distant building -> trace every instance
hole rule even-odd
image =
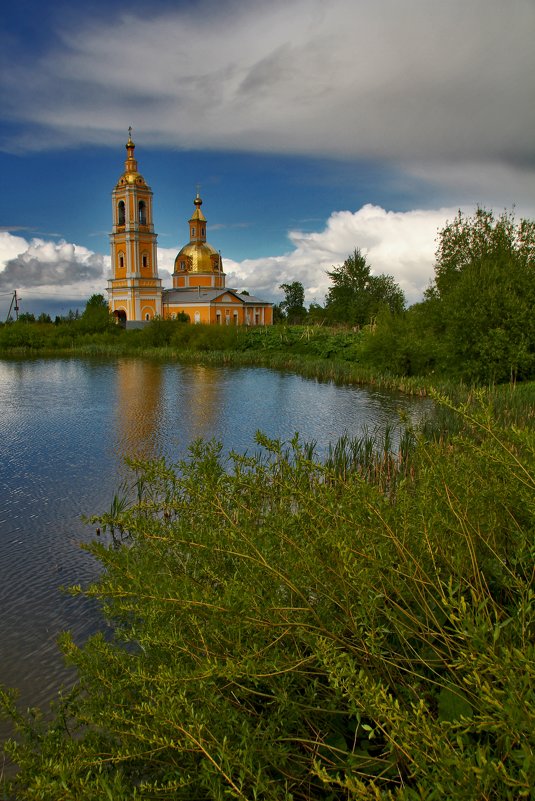
[[[120,323],[147,322],[157,317],[174,318],[181,313],[187,314],[192,323],[247,325],[270,325],[273,321],[273,305],[250,295],[243,294],[226,286],[221,254],[206,241],[207,222],[201,209],[202,201],[198,193],[194,201],[195,209],[189,221],[190,241],[179,251],[174,264],[173,287],[165,290],[158,275],[156,242],[152,214],[152,191],[138,171],[134,150],[135,146],[130,134],[126,146],[127,154],[125,169],[112,193],[113,219],[111,246],[112,278],[108,281],[108,298],[110,310]]]

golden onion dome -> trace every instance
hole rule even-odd
[[[135,145],[131,137],[131,129],[130,127],[128,140],[126,144],[127,156],[125,163],[125,170],[117,183],[117,187],[123,186],[125,184],[134,184],[143,186],[147,186],[143,176],[138,171],[138,165],[134,155]]]
[[[183,272],[192,273],[212,273],[219,272],[220,266],[220,256],[217,250],[205,242],[190,242],[181,249],[177,255],[175,262],[174,269],[175,273]]]
[[[218,273],[222,272],[221,254],[206,241],[206,219],[201,209],[202,201],[198,192],[194,200],[195,209],[189,221],[191,238],[189,243],[180,250],[175,260],[174,273]]]

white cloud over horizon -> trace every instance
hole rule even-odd
[[[512,184],[516,194],[503,200],[506,204],[528,200],[535,176],[533,82],[527,78],[535,73],[535,50],[531,44],[535,21],[535,6],[531,0],[471,0],[450,0],[446,3],[415,0],[408,6],[395,0],[331,0],[328,8],[322,0],[272,0],[271,4],[228,0],[217,3],[205,1],[200,15],[187,5],[170,8],[156,7],[149,17],[136,10],[108,12],[100,18],[79,12],[59,25],[54,45],[37,56],[7,43],[0,91],[6,117],[27,127],[2,146],[19,151],[122,142],[129,122],[148,146],[317,155],[340,158],[385,160],[437,184],[454,180],[460,194],[459,202],[490,202],[486,194],[497,185]]]
[[[44,306],[51,301],[57,302],[63,298],[73,301],[85,302],[93,293],[105,293],[107,274],[110,268],[110,257],[92,251],[82,246],[62,241],[49,241],[39,238],[29,239],[0,230],[0,292],[4,297],[15,290],[29,300],[41,300]]]
[[[393,212],[368,204],[356,211],[336,211],[331,214],[323,229],[312,233],[295,230],[288,232],[293,247],[285,254],[255,259],[246,259],[240,262],[224,259],[228,286],[240,290],[244,288],[265,300],[280,301],[283,295],[278,286],[283,283],[300,281],[306,290],[306,302],[322,302],[330,284],[327,271],[342,263],[355,248],[360,248],[367,258],[373,274],[387,273],[393,276],[403,290],[409,304],[417,302],[433,277],[434,257],[437,233],[457,213],[455,208]],[[71,243],[29,239],[0,230],[0,292],[22,290],[25,297],[39,300],[66,298],[84,302],[94,293],[105,293],[111,258]],[[174,248],[158,248],[159,272],[165,286],[170,287],[174,260],[177,252]]]

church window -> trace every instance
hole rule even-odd
[[[180,266],[181,270],[185,270],[185,261],[181,261],[180,264]]]
[[[139,203],[138,210],[138,214],[139,224],[144,225],[146,225],[146,205],[145,203],[142,199]]]
[[[125,224],[125,205],[124,201],[120,200],[118,206],[118,225],[120,226],[124,226]]]
[[[122,268],[124,267],[124,256],[121,252],[121,254],[119,254],[119,267]]]
[[[143,254],[142,259],[142,264],[143,268],[146,268],[148,263],[147,260],[147,255],[145,254]]]
[[[193,238],[195,235],[195,229],[193,226],[191,229],[191,237]]]

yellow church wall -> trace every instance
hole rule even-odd
[[[267,306],[258,306],[250,307],[244,305],[236,298],[232,302],[208,304],[191,304],[185,303],[164,305],[163,314],[164,318],[172,318],[181,313],[188,314],[191,323],[218,325],[272,325],[272,308]]]
[[[155,303],[148,304],[146,303],[141,306],[141,314],[142,320],[153,319],[155,315]]]
[[[184,275],[173,274],[173,288],[194,288],[198,286],[208,288],[224,288],[224,276],[211,274],[212,275],[204,275],[192,273],[188,273]]]
[[[219,299],[219,303],[232,304],[240,304],[241,306],[242,301],[241,301],[233,295],[224,295],[220,298]]]
[[[213,275],[189,274],[189,287],[206,287],[210,288],[213,284]]]

